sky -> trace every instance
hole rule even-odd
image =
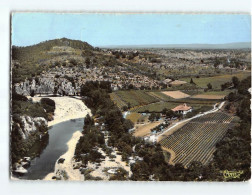
[[[218,44],[240,42],[251,42],[251,20],[250,15],[245,15],[199,14],[78,14],[70,13],[66,14],[52,13],[13,13],[12,18],[12,45],[21,46],[33,45],[43,41],[66,37],[70,39],[85,41],[93,46],[140,45],[175,44]]]

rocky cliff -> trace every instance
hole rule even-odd
[[[58,79],[51,77],[53,78],[42,78],[44,77],[40,78],[36,81],[34,78],[32,81],[26,80],[23,82],[18,83],[14,85],[14,88],[17,94],[23,95],[26,96],[30,96],[34,91],[34,94],[51,94],[70,95],[76,95],[77,93],[77,91],[70,81],[64,78],[58,78]]]
[[[46,119],[42,117],[32,117],[24,115],[24,116],[15,115],[12,118],[11,126],[12,124],[11,133],[11,145],[12,167],[15,172],[21,172],[19,173],[25,172],[24,168],[28,167],[30,157],[35,157],[36,155],[40,154],[41,150],[46,146],[49,138],[47,131],[48,131],[48,124]],[[29,157],[24,157],[28,155]]]
[[[18,128],[18,131],[22,138],[23,140],[28,139],[29,136],[33,135],[38,132],[41,134],[45,133],[47,129],[47,122],[45,118],[41,117],[37,117],[33,118],[29,116],[20,116],[20,121],[16,123]]]

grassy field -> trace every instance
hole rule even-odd
[[[191,98],[196,99],[206,99],[219,100],[224,99],[225,95],[217,95],[203,94],[199,94],[197,95],[191,96]]]
[[[161,123],[160,121],[157,121],[147,124],[139,126],[138,125],[134,133],[134,136],[139,137],[143,137],[150,134],[151,133],[151,129],[156,127],[157,126]]]
[[[225,90],[223,91],[210,91],[202,93],[200,94],[205,95],[227,95],[231,92],[233,92],[233,90]]]
[[[154,102],[158,102],[159,100],[156,98],[150,95],[144,91],[136,90],[129,90],[125,91],[118,91],[112,93],[112,97],[114,93],[119,97],[120,101],[124,102],[126,105],[130,104],[130,107],[133,107],[141,105],[146,105]],[[120,106],[122,103],[117,100],[116,99],[116,104]]]
[[[211,105],[216,103],[220,101],[216,100],[206,99],[197,99],[189,98],[186,98],[182,99],[178,99],[173,101],[169,101],[171,102],[183,104],[182,103],[192,104],[207,105]]]
[[[156,103],[155,103],[143,106],[140,106],[133,109],[130,111],[139,112],[143,112],[147,111],[152,112],[161,112],[164,108],[171,109],[175,107],[181,103],[165,102],[158,102]]]
[[[137,123],[137,122],[141,117],[142,115],[138,113],[134,112],[131,113],[126,116],[126,119],[128,119],[132,121],[133,123]]]
[[[148,93],[148,94],[162,101],[165,101],[174,100],[172,97],[168,96],[163,93],[161,92],[163,91],[151,91],[146,93]]]
[[[221,89],[221,85],[227,82],[229,82],[231,81],[233,76],[235,76],[239,78],[240,80],[244,79],[252,74],[249,72],[245,71],[247,72],[234,73],[236,74],[228,75],[223,75],[210,77],[194,78],[193,79],[194,83],[196,83],[199,87],[206,88],[208,83],[212,83],[211,84],[214,89]],[[180,79],[185,81],[190,82],[191,78],[181,78],[183,79]]]

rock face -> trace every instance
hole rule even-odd
[[[21,95],[27,96],[31,95],[32,91],[36,94],[51,94],[70,95],[74,95],[78,92],[77,91],[70,81],[64,78],[57,78],[59,79],[54,78],[54,76],[53,74],[50,78],[48,77],[45,78],[41,77],[37,80],[37,83],[34,78],[32,81],[26,80],[23,82],[18,83],[14,86],[16,93],[20,94]]]
[[[46,128],[47,130],[47,120],[45,118],[41,117],[39,117],[33,118],[29,116],[20,116],[20,120],[18,124],[18,130],[23,139],[27,139],[29,136],[37,131],[41,131],[42,133]]]
[[[24,115],[22,116],[16,115],[12,118],[11,139],[11,148],[12,164],[12,169],[15,173],[22,174],[23,174],[27,173],[26,167],[27,169],[30,165],[31,157],[24,157],[26,156],[28,151],[32,148],[34,144],[37,144],[37,149],[32,153],[33,157],[38,153],[43,150],[44,146],[46,146],[48,138],[49,137],[47,133],[48,127],[48,123],[46,119],[42,117],[37,117],[33,118],[29,116]]]

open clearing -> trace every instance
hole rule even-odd
[[[224,95],[213,95],[201,94],[197,94],[199,95],[195,95],[190,98],[201,99],[214,99],[215,100],[222,99],[226,96]]]
[[[188,82],[184,81],[176,80],[169,83],[172,85],[179,85],[186,84]]]
[[[162,93],[175,99],[180,99],[189,97],[190,95],[187,94],[180,91],[166,91],[162,92]]]
[[[137,126],[137,127],[134,133],[134,136],[139,137],[143,137],[150,134],[151,133],[151,129],[156,127],[157,126],[161,123],[160,121],[156,121],[145,125]]]
[[[246,78],[251,75],[251,72],[247,71],[245,71],[243,72],[236,73],[234,74],[222,75],[210,77],[194,78],[193,79],[194,83],[198,85],[198,86],[203,88],[207,88],[207,84],[210,82],[213,88],[214,89],[221,89],[221,85],[232,80],[232,77],[236,76],[239,80],[245,79]],[[191,78],[187,77],[188,78],[180,78],[185,81],[190,82]]]
[[[126,119],[128,119],[132,121],[133,123],[137,123],[137,122],[141,117],[142,115],[138,113],[134,112],[129,114],[126,116]]]

